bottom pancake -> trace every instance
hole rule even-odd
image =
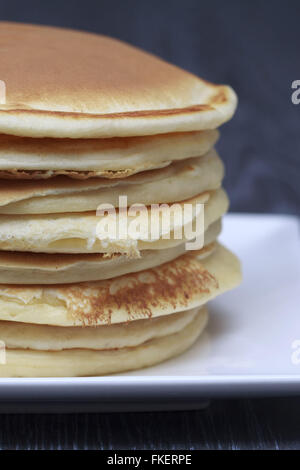
[[[149,340],[139,346],[119,349],[94,350],[84,349],[73,349],[58,351],[16,350],[6,350],[6,364],[0,364],[0,377],[56,377],[95,376],[118,373],[148,367],[166,360],[183,352],[193,344],[206,326],[208,316],[205,308],[201,308],[192,321],[178,332]]]

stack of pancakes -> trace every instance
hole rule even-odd
[[[54,28],[10,23],[0,23],[0,49],[2,89],[7,88],[0,109],[0,339],[6,346],[6,363],[0,366],[0,376],[67,376],[108,374],[149,366],[181,353],[193,343],[205,327],[207,320],[206,302],[240,283],[240,267],[236,257],[216,241],[221,229],[221,218],[228,208],[228,199],[221,185],[224,171],[222,162],[213,147],[218,137],[217,127],[232,117],[236,106],[236,96],[230,87],[211,84],[157,58],[116,40],[92,34]],[[186,252],[186,239],[174,237],[176,223],[173,219],[168,228],[171,235],[168,239],[160,222],[155,240],[146,229],[140,238],[118,238],[109,233],[99,237],[98,224],[106,215],[95,212],[102,203],[116,207],[116,220],[121,217],[119,195],[127,196],[127,204],[177,204],[180,210],[187,202],[193,209],[190,222],[195,223],[198,205],[204,204],[204,247]],[[130,215],[129,222],[137,222],[138,215]]]

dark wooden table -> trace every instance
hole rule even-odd
[[[270,398],[251,400],[213,401],[208,408],[202,411],[143,413],[76,414],[64,414],[0,415],[0,449],[140,449],[257,449],[300,449],[300,398]]]

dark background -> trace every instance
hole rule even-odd
[[[299,137],[300,105],[293,105],[291,101],[291,83],[300,77],[300,0],[93,0],[25,0],[0,0],[0,19],[5,20],[30,22],[83,29],[116,37],[146,49],[208,80],[230,84],[236,91],[240,100],[238,111],[233,121],[223,127],[223,136],[218,146],[227,168],[225,185],[231,195],[232,211],[292,213],[299,213],[300,197],[300,141]]]
[[[300,1],[286,0],[89,0],[72,1],[0,0],[0,19],[62,26],[83,29],[113,36],[137,45],[209,80],[231,84],[241,99],[238,111],[233,121],[223,127],[223,136],[218,146],[227,168],[226,186],[229,191],[234,211],[269,212],[299,214],[300,194],[300,145],[299,141],[300,107],[291,103],[291,82],[300,78]],[[294,398],[250,401],[213,402],[206,411],[164,413],[69,415],[4,415],[0,417],[0,448],[103,448],[108,449],[129,448],[183,448],[300,448],[300,399]]]

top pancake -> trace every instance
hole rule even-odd
[[[0,24],[1,80],[6,84],[6,104],[0,104],[0,133],[34,137],[60,137],[85,138],[149,135],[171,132],[213,129],[230,119],[236,107],[236,95],[230,87],[209,83],[183,70],[123,42],[99,35],[57,28],[4,22]]]

